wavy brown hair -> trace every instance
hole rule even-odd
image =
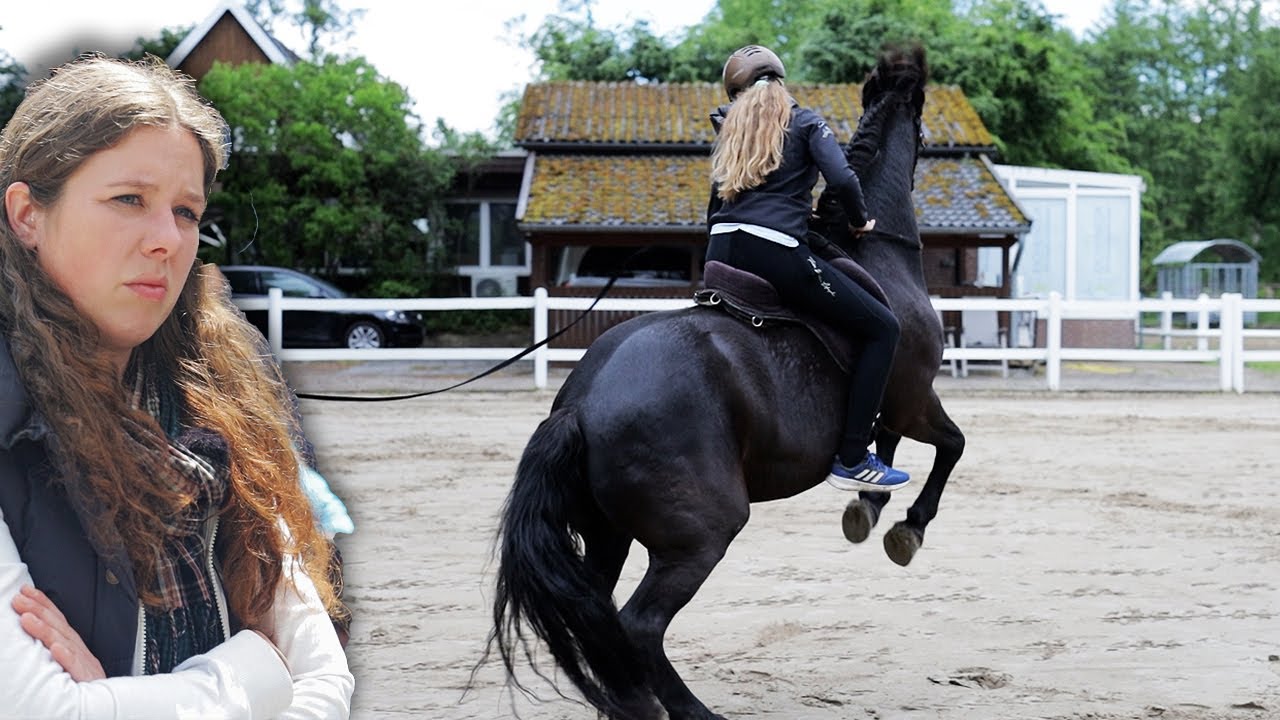
[[[345,615],[328,572],[332,549],[318,527],[301,485],[293,438],[300,436],[287,387],[257,332],[231,302],[225,280],[215,267],[195,262],[172,313],[151,338],[135,349],[132,361],[163,369],[180,392],[186,423],[218,432],[227,441],[230,458],[229,492],[221,513],[222,570],[230,606],[249,627],[258,624],[270,608],[288,555],[297,555],[333,617]],[[50,427],[50,451],[60,480],[93,511],[88,532],[100,549],[123,548],[134,570],[140,595],[149,606],[163,607],[155,588],[156,560],[153,550],[166,539],[166,520],[184,511],[193,499],[175,489],[166,459],[166,435],[147,412],[132,408],[119,371],[100,350],[100,334],[40,267],[35,253],[22,244],[9,224],[7,208],[0,215],[0,322],[25,390]],[[206,198],[227,153],[227,125],[216,110],[199,98],[191,79],[173,71],[155,58],[135,64],[91,55],[67,65],[31,88],[0,137],[0,190],[23,181],[40,207],[55,206],[67,181],[88,157],[118,144],[138,127],[182,128],[192,133],[202,149]],[[156,452],[130,452],[143,441]]]
[[[724,120],[712,154],[712,180],[717,184],[719,197],[727,202],[736,198],[741,192],[760,185],[768,174],[777,169],[781,163],[786,132],[791,120],[792,99],[781,80],[775,78],[765,81],[758,81],[737,96]]]

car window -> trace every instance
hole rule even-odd
[[[246,271],[234,270],[230,271],[224,270],[223,273],[227,280],[233,294],[238,295],[252,295],[263,294],[257,283],[257,278],[256,274],[250,271]]]
[[[285,297],[311,298],[316,297],[324,297],[325,295],[320,285],[304,277],[291,274],[271,271],[263,271],[261,278],[262,288],[279,288]]]

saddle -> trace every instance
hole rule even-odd
[[[756,328],[762,328],[771,323],[782,323],[799,325],[809,330],[823,346],[842,371],[848,372],[857,350],[851,338],[811,313],[792,309],[783,305],[773,286],[764,278],[715,260],[705,263],[704,280],[706,288],[695,293],[694,300],[698,305],[722,310]],[[842,254],[827,260],[836,268],[855,281],[886,307],[890,307],[886,294],[875,279],[861,266],[850,258]]]

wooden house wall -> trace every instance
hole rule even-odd
[[[230,12],[223,15],[209,32],[192,51],[177,69],[193,77],[198,81],[206,75],[215,61],[236,65],[250,62],[266,64],[270,63],[269,59],[236,20]]]

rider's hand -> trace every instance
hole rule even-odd
[[[50,652],[55,660],[77,683],[106,678],[105,673],[99,661],[89,650],[77,632],[71,627],[63,614],[43,592],[29,585],[24,585],[12,601],[12,607],[20,616],[20,625],[27,634],[41,642]]]
[[[850,225],[849,227],[854,236],[859,236],[870,231],[875,227],[876,221],[875,219],[868,219],[866,223],[861,227]]]

